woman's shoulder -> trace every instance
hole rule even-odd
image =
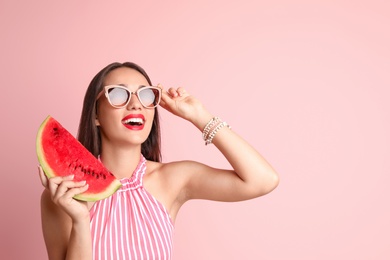
[[[162,162],[147,161],[147,171],[150,173],[156,173],[160,174],[169,175],[183,174],[183,172],[188,172],[188,170],[201,164],[195,161],[187,160],[180,160],[182,161]]]
[[[165,163],[157,162],[147,161],[147,167],[146,174],[149,178],[153,179],[170,186],[172,185],[182,187],[186,185],[191,179],[193,175],[200,171],[204,165],[198,162],[189,160],[180,160],[182,161],[163,162]]]

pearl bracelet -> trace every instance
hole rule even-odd
[[[205,127],[202,135],[205,142],[205,145],[211,144],[213,140],[213,139],[219,130],[226,126],[230,129],[232,128],[225,122],[223,122],[217,117],[215,117],[211,119]]]
[[[204,141],[206,141],[208,139],[208,135],[209,135],[211,129],[216,126],[220,121],[221,123],[221,119],[217,117],[213,117],[206,125],[204,128],[202,135]]]

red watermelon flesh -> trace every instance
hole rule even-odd
[[[76,199],[86,201],[95,201],[103,199],[113,194],[121,185],[120,181],[116,179],[114,175],[106,169],[100,161],[94,156],[56,120],[52,117],[48,116],[41,125],[38,131],[36,144],[38,160],[46,175],[49,178],[56,176],[63,176],[74,175],[74,181],[80,181],[85,180],[89,186],[87,191],[74,197]]]

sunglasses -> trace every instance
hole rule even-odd
[[[115,108],[122,108],[127,106],[131,99],[132,94],[135,94],[138,98],[143,107],[148,108],[153,108],[157,107],[160,102],[161,98],[161,89],[157,87],[153,86],[141,86],[138,90],[134,92],[130,91],[127,87],[120,85],[109,85],[104,87],[103,91],[96,97],[99,99],[103,92],[111,105]]]

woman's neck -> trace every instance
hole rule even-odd
[[[107,169],[113,173],[115,177],[119,179],[131,177],[134,171],[139,163],[141,156],[141,145],[131,146],[125,148],[123,147],[119,148],[111,145],[102,145],[102,149],[100,159]]]

